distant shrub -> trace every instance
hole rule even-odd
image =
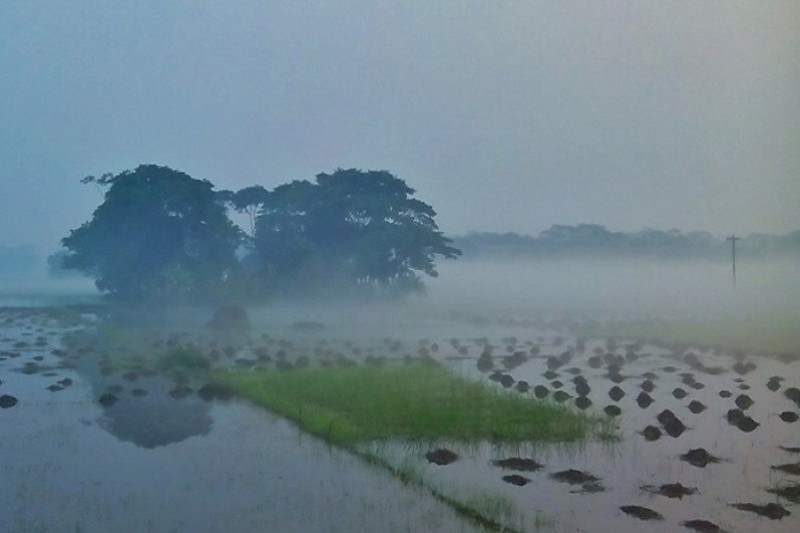
[[[177,347],[166,354],[160,361],[160,366],[162,370],[186,369],[195,369],[204,370],[210,368],[211,364],[208,358],[207,359],[197,347]]]

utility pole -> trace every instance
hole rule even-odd
[[[732,246],[732,263],[733,285],[735,288],[736,284],[736,241],[741,239],[740,237],[736,237],[734,233],[734,235],[729,236],[726,240],[730,241]]]

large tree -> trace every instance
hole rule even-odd
[[[435,257],[454,258],[461,254],[438,229],[434,219],[436,214],[431,206],[412,197],[415,191],[402,180],[385,171],[363,171],[356,169],[338,169],[333,174],[317,174],[316,183],[297,181],[281,186],[261,197],[260,212],[256,222],[255,255],[266,278],[279,284],[309,286],[322,283],[401,293],[423,289],[422,274],[436,277]]]
[[[82,271],[93,277],[99,290],[126,298],[203,297],[219,287],[236,263],[235,252],[241,240],[241,233],[228,218],[224,206],[215,194],[209,181],[195,179],[182,172],[156,165],[141,165],[132,171],[85,178],[84,183],[95,183],[107,188],[103,202],[94,212],[91,220],[71,232],[62,242],[71,253],[64,260],[64,266]]]

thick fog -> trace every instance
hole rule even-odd
[[[758,311],[795,309],[800,293],[800,274],[793,260],[737,262],[737,284],[733,287],[730,263],[703,261],[658,261],[650,259],[585,259],[467,261],[444,263],[441,268],[441,277],[430,284],[430,294],[433,300],[444,302],[468,316],[491,316],[497,313],[522,316],[529,314],[619,319],[643,317],[652,318],[684,317],[713,318],[723,315],[747,315]]]

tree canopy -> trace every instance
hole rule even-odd
[[[454,258],[461,254],[439,230],[434,220],[436,214],[431,206],[412,197],[415,191],[402,180],[385,171],[363,171],[356,169],[340,169],[331,174],[322,173],[316,176],[316,183],[297,181],[278,187],[264,197],[257,218],[254,244],[256,261],[261,267],[261,276],[277,284],[314,286],[319,284],[349,288],[356,287],[371,291],[386,291],[402,293],[423,288],[421,274],[436,277],[435,257]]]
[[[413,197],[414,190],[387,171],[337,170],[331,174],[318,174],[315,181],[293,181],[269,191],[258,185],[236,191],[213,191],[212,184],[164,166],[142,165],[131,171],[83,179],[107,188],[103,202],[88,221],[61,241],[69,252],[63,261],[64,267],[80,270],[94,278],[99,290],[126,298],[203,297],[216,292],[236,290],[250,297],[335,290],[357,290],[361,292],[399,295],[424,289],[422,275],[437,277],[435,257],[454,258],[461,254],[437,228],[433,207]],[[246,236],[228,219],[226,207],[248,215],[250,235]]]
[[[240,240],[240,232],[227,217],[225,207],[218,200],[209,181],[193,179],[186,174],[163,166],[142,165],[131,171],[125,171],[116,175],[106,174],[99,178],[87,177],[82,182],[92,182],[108,188],[103,202],[94,212],[91,220],[72,232],[61,242],[71,253],[63,259],[65,267],[80,270],[94,277],[98,290],[125,297],[192,297],[206,293],[223,282],[235,262],[235,252]]]

